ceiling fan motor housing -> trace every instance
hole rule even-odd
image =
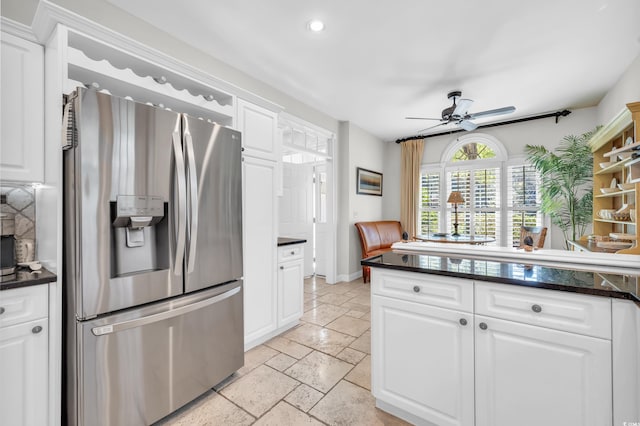
[[[452,99],[453,97],[453,103],[450,107],[443,109],[442,114],[442,120],[444,121],[448,121],[450,120],[452,115],[456,108],[456,99],[460,98],[462,93],[460,92],[462,91],[452,91],[447,94],[448,99]]]

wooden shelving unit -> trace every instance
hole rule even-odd
[[[605,209],[620,210],[625,204],[633,209],[640,197],[640,158],[634,159],[630,157],[619,160],[618,154],[629,152],[640,145],[640,102],[628,104],[625,109],[608,124],[599,130],[592,138],[590,142],[593,154],[594,169],[593,186],[593,234],[601,236],[607,236],[611,233],[624,233],[636,235],[636,241],[631,248],[620,250],[616,253],[633,254],[640,254],[640,248],[638,242],[640,235],[637,224],[638,220],[638,209],[635,207],[635,216],[628,221],[603,219],[598,216],[599,211]],[[635,183],[634,188],[603,194],[600,189],[611,187],[612,179],[616,179],[616,183],[623,183],[628,182]],[[600,163],[615,162],[604,168],[600,167]]]

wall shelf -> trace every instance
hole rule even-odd
[[[627,163],[629,163],[631,159],[629,158],[627,159],[621,160],[607,167],[602,169],[595,172],[594,171],[594,175],[599,175],[613,173],[623,170]]]
[[[604,198],[619,197],[626,194],[633,194],[635,191],[635,189],[632,189],[628,190],[623,190],[611,193],[598,195],[595,195],[594,198]]]

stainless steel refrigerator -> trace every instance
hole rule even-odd
[[[64,113],[68,123],[64,164],[64,321],[63,422],[72,425],[141,425],[153,423],[207,391],[243,365],[241,133],[206,121],[80,87],[70,98]]]

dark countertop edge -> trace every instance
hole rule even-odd
[[[9,281],[4,283],[0,283],[0,291],[13,289],[32,286],[37,285],[46,284],[57,281],[57,276],[51,272],[44,268],[41,269],[42,273],[40,274],[33,274],[34,277],[28,279]],[[26,272],[25,270],[20,272]]]
[[[299,244],[306,243],[307,241],[306,239],[298,238],[278,237],[277,247],[283,246]]]
[[[640,299],[631,293],[623,291],[612,291],[581,287],[567,286],[559,284],[551,284],[542,282],[524,281],[499,277],[489,277],[481,275],[427,269],[415,267],[407,266],[383,264],[369,261],[381,257],[379,256],[361,260],[361,265],[386,269],[398,270],[459,278],[513,285],[535,288],[547,289],[560,291],[593,295],[603,297],[608,297],[633,301],[640,308]]]

